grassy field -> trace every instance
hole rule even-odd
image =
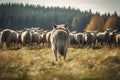
[[[103,48],[98,49],[82,48],[84,49],[76,48],[70,48],[68,49],[67,60],[65,61],[60,60],[58,61],[53,61],[53,55],[51,49],[52,48],[45,48],[37,50],[27,50],[24,48],[17,50],[0,50],[0,80],[119,80],[120,78],[120,49],[118,48],[114,48],[110,49],[105,47]]]

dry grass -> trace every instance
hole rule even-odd
[[[105,48],[105,47],[101,49],[91,49],[87,48],[83,49],[75,48],[69,48],[66,61],[60,61],[62,60],[55,62],[53,60],[53,55],[51,49],[47,48],[36,50],[27,50],[23,48],[19,50],[0,50],[0,80],[2,79],[3,80],[119,80],[120,78],[120,52],[119,48],[111,48],[113,49]]]

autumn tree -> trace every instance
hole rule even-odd
[[[112,29],[116,29],[117,27],[117,21],[118,21],[117,17],[113,15],[113,16],[108,17],[107,21],[105,22],[104,29],[109,29],[107,28]]]
[[[117,24],[115,28],[119,31],[117,32],[120,32],[120,16],[117,20]]]
[[[91,19],[89,24],[87,25],[85,30],[96,31],[102,31],[103,29],[104,24],[104,20],[103,17],[102,17],[98,15],[94,15]]]

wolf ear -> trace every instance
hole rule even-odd
[[[55,24],[53,24],[53,29],[57,28],[57,25]]]
[[[68,28],[68,24],[64,24],[66,25],[63,27]]]

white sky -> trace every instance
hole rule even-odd
[[[8,2],[15,3],[22,3],[26,4],[26,3],[30,4],[39,5],[51,6],[55,6],[64,7],[65,6],[66,7],[71,6],[73,8],[78,8],[84,11],[85,10],[89,10],[90,9],[93,11],[91,12],[96,12],[97,11],[101,13],[102,14],[106,12],[107,14],[107,12],[114,13],[115,10],[120,16],[120,5],[119,7],[120,3],[120,0],[0,0],[0,3],[4,3]]]

